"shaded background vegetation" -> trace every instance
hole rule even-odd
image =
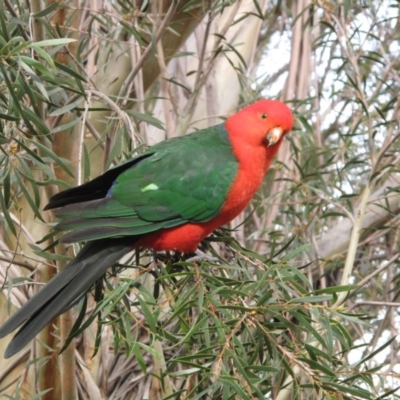
[[[261,97],[279,98],[289,103],[296,115],[296,125],[251,206],[226,229],[215,234],[203,247],[216,261],[189,262],[143,253],[122,261],[129,268],[112,270],[103,285],[103,297],[88,297],[81,312],[79,306],[57,319],[26,350],[7,360],[0,357],[0,395],[12,398],[81,399],[217,399],[244,398],[291,399],[399,399],[399,340],[395,338],[399,325],[399,151],[400,25],[398,1],[289,1],[245,0],[139,1],[31,1],[7,0],[0,4],[0,228],[0,322],[22,304],[79,249],[63,247],[50,232],[54,214],[41,212],[49,197],[61,189],[84,182],[140,151],[146,145],[217,123],[239,107]],[[57,351],[73,329],[75,338],[60,356]],[[0,341],[2,355],[9,338]]]

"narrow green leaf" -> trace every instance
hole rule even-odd
[[[63,64],[56,61],[55,62],[55,66],[59,69],[63,71],[69,75],[75,78],[79,81],[87,82],[87,80],[70,67],[68,67]]]
[[[90,157],[86,144],[83,144],[83,157],[84,177],[83,182],[87,182],[89,179],[91,172]]]
[[[158,119],[150,115],[138,112],[134,110],[130,110],[126,112],[135,118],[140,121],[142,121],[154,126],[162,130],[165,130],[163,123]]]
[[[34,51],[44,60],[47,61],[47,62],[54,71],[56,70],[56,67],[54,62],[50,55],[42,48],[40,47],[34,47]]]
[[[318,296],[307,296],[295,298],[288,301],[288,304],[301,303],[317,303],[325,301],[331,301],[332,299],[332,295],[320,295]]]
[[[34,196],[34,202],[39,208],[40,204],[40,200],[39,187],[37,179],[33,176],[31,169],[30,169],[25,161],[22,157],[17,156],[17,158],[21,164],[25,172],[25,173],[18,169],[18,174],[19,174],[24,178],[28,180],[31,184],[31,188],[33,192]]]
[[[20,118],[19,117],[15,117],[11,115],[7,115],[2,113],[0,113],[0,119],[16,122],[19,121]]]
[[[29,247],[32,249],[34,253],[43,258],[54,261],[69,261],[72,259],[68,256],[66,256],[48,252],[45,251],[35,244],[29,244]]]
[[[49,14],[54,11],[58,8],[65,8],[65,6],[64,6],[58,2],[54,2],[53,4],[41,11],[31,15],[33,15],[33,17],[38,18],[43,17]]]
[[[343,292],[348,292],[352,290],[357,289],[358,286],[356,285],[345,285],[341,286],[332,286],[321,289],[318,289],[313,292],[317,295],[325,293],[329,293],[331,294]]]
[[[373,358],[374,357],[387,347],[395,340],[396,340],[396,336],[394,336],[386,342],[374,351],[368,354],[368,355],[358,362],[357,362],[355,366],[358,366]]]
[[[58,166],[60,166],[67,174],[73,178],[74,178],[74,176],[62,159],[60,158],[54,153],[46,147],[40,143],[34,140],[31,140],[32,143],[45,154],[56,162]]]
[[[83,116],[78,117],[74,116],[70,121],[65,124],[61,125],[59,125],[51,129],[51,132],[52,134],[67,130],[72,128],[78,124],[81,121],[82,117]]]
[[[35,69],[44,75],[52,77],[52,74],[46,67],[44,64],[32,58],[21,55],[19,58],[22,61],[21,66],[26,65]],[[36,75],[30,68],[25,70],[27,70],[27,72],[30,70],[33,75]]]
[[[55,46],[68,44],[76,41],[76,39],[66,38],[55,38],[57,39],[52,39],[31,43],[28,47],[35,49],[36,47]]]
[[[372,394],[364,389],[360,388],[355,385],[350,386],[339,384],[332,382],[327,383],[329,384],[324,384],[323,386],[325,389],[335,391],[335,389],[337,389],[342,393],[348,393],[352,395],[357,396],[363,399],[372,400]]]
[[[32,198],[25,184],[21,178],[18,170],[15,171],[15,176],[19,184],[19,187],[23,193],[30,207],[34,213],[37,218],[44,223],[45,223],[44,219],[42,217],[37,205]]]
[[[5,210],[7,210],[9,208],[11,199],[11,190],[10,175],[10,171],[7,167],[7,169],[5,169],[5,173],[3,177],[2,176],[2,181],[4,193],[4,201],[6,206]]]
[[[314,338],[318,340],[318,341],[324,348],[328,348],[328,346],[326,342],[320,334],[313,326],[302,314],[298,312],[292,311],[293,316],[298,319],[302,328],[303,329],[310,334],[314,336]]]
[[[242,399],[246,399],[248,398],[247,394],[242,388],[242,387],[237,384],[233,377],[226,375],[219,375],[217,378],[219,381],[233,389],[233,393],[237,396]]]
[[[310,366],[312,368],[316,370],[318,370],[324,373],[329,376],[334,377],[336,377],[335,373],[333,371],[319,363],[313,360],[301,357],[298,357],[297,359],[304,362]]]
[[[50,133],[48,128],[38,115],[37,116],[34,112],[24,105],[22,105],[22,112],[21,114],[24,120],[24,121],[32,131],[32,133],[34,133],[37,135],[47,135]],[[31,122],[33,122],[37,129],[36,129],[32,126]]]
[[[285,255],[282,259],[284,261],[289,261],[299,254],[303,253],[303,252],[311,246],[310,244],[306,244],[299,246],[295,249]]]
[[[264,18],[263,12],[261,8],[261,7],[258,2],[257,0],[253,0],[253,2],[256,8],[257,12],[257,15],[263,22]]]
[[[147,374],[147,365],[145,360],[136,342],[132,347],[132,350],[139,365],[143,373],[143,374]]]
[[[393,389],[394,390],[389,390],[385,392],[385,393],[378,397],[373,400],[380,400],[389,399],[389,395],[390,396],[394,394],[399,393],[400,389],[400,386],[398,386]],[[390,399],[392,398],[391,396]]]
[[[86,316],[87,304],[87,295],[83,296],[82,306],[79,313],[77,318],[68,335],[67,339],[63,345],[63,346],[60,351],[60,355],[66,349],[77,334],[78,331],[80,326],[84,320],[85,316]]]
[[[4,195],[3,197],[3,193],[0,189],[0,203],[1,209],[5,219],[7,222],[9,228],[14,236],[17,236],[16,230],[14,224],[14,223],[10,215],[10,213],[5,202]]]
[[[64,114],[77,107],[77,106],[84,100],[80,98],[74,102],[68,104],[62,107],[55,110],[48,115],[52,117]]]
[[[201,371],[201,369],[197,367],[193,368],[183,369],[181,370],[176,372],[172,372],[168,375],[175,377],[178,377],[192,375]]]
[[[146,302],[141,295],[137,295],[137,299],[139,302],[141,307],[141,311],[142,311],[146,319],[146,322],[153,333],[157,333],[157,322],[152,312]]]

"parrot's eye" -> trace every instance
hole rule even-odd
[[[264,119],[268,118],[267,117],[267,115],[268,114],[265,113],[261,114],[261,118]]]

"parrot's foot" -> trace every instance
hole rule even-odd
[[[206,261],[215,263],[219,261],[219,259],[208,255],[202,251],[198,249],[197,249],[195,253],[196,255],[187,259],[187,260],[184,261],[191,262]]]

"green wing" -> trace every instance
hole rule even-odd
[[[147,152],[140,156],[140,160],[121,172],[109,188],[106,196],[99,199],[67,205],[59,210],[56,215],[64,220],[56,228],[60,230],[72,230],[62,238],[66,242],[116,237],[130,235],[139,235],[170,227],[178,226],[188,222],[205,222],[218,215],[223,205],[230,187],[236,176],[238,165],[226,132],[222,124],[192,134],[162,142],[150,148]],[[101,176],[95,180],[101,183]],[[82,185],[77,191],[82,192]]]

